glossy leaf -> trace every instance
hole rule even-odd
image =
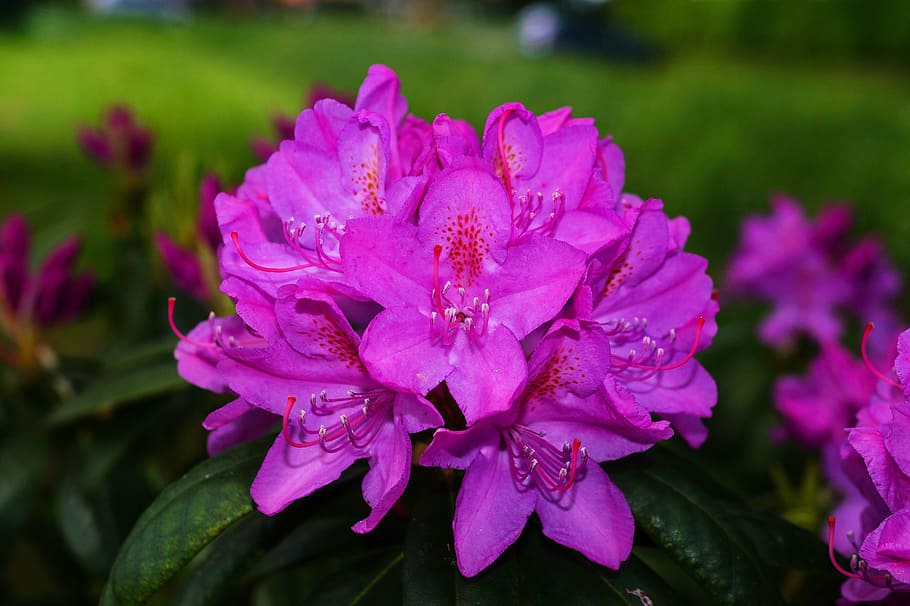
[[[264,456],[264,443],[260,441],[232,449],[199,464],[182,478],[165,489],[139,519],[118,553],[110,574],[111,595],[119,604],[138,604],[149,598],[153,593],[182,568],[201,550],[215,539],[231,525],[254,510],[249,494],[249,486]]]
[[[772,516],[751,511],[707,478],[707,474],[690,463],[681,464],[675,455],[659,448],[622,464],[607,467],[611,476],[624,492],[636,519],[636,528],[669,553],[719,604],[744,605],[783,605],[778,569],[787,564],[801,568],[823,566],[824,547],[816,538]]]
[[[254,514],[245,517],[233,524],[202,551],[194,560],[192,569],[182,581],[180,588],[171,603],[175,606],[202,606],[219,603],[220,599],[241,579],[246,569],[264,550],[262,543],[276,524],[276,519]]]

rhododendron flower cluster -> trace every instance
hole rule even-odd
[[[358,533],[372,530],[402,495],[409,479],[415,440],[429,440],[418,460],[421,465],[465,470],[453,522],[455,552],[461,573],[472,577],[491,563],[518,537],[535,511],[548,537],[614,569],[630,554],[634,526],[628,503],[598,464],[644,450],[678,432],[692,445],[701,445],[716,396],[715,382],[692,356],[709,345],[715,333],[717,305],[704,258],[683,251],[690,228],[685,218],[668,219],[659,200],[643,200],[622,192],[624,168],[621,151],[610,138],[600,138],[592,119],[573,118],[568,107],[537,116],[517,102],[494,108],[479,135],[470,125],[441,113],[430,123],[408,113],[396,74],[382,66],[372,66],[352,106],[325,98],[299,115],[293,133],[264,164],[250,170],[235,194],[221,193],[214,202],[223,242],[220,251],[221,289],[237,303],[234,317],[211,317],[181,338],[176,351],[180,373],[196,385],[236,397],[205,420],[211,453],[281,427],[250,489],[259,510],[271,515],[329,483],[360,458],[370,463],[361,488],[371,513],[352,527]]]
[[[782,430],[807,447],[819,450],[825,477],[843,498],[828,522],[828,540],[832,563],[849,579],[842,585],[843,605],[865,602],[906,603],[910,589],[910,465],[910,410],[905,391],[910,332],[898,336],[897,317],[892,300],[900,287],[900,278],[876,241],[868,236],[856,244],[845,244],[851,218],[845,206],[826,206],[813,223],[794,200],[780,197],[772,201],[774,209],[771,218],[751,217],[743,224],[743,239],[730,268],[730,287],[737,292],[769,299],[775,308],[760,328],[760,336],[769,344],[780,345],[802,332],[817,344],[819,350],[804,376],[784,376],[775,383],[775,405],[786,421]],[[844,312],[868,323],[861,344],[861,359],[850,354],[839,342]],[[894,360],[895,348],[899,352],[893,367],[899,381],[878,370],[884,360]],[[834,551],[850,557],[849,569],[843,567],[835,560]]]
[[[728,272],[728,287],[731,293],[764,299],[772,304],[771,314],[759,325],[759,336],[767,344],[777,346],[793,340],[799,334],[807,335],[821,343],[833,342],[842,334],[844,312],[861,323],[872,321],[879,325],[878,338],[887,340],[876,344],[882,354],[887,348],[887,341],[897,334],[900,325],[891,309],[892,301],[900,288],[900,276],[884,254],[878,241],[868,236],[853,244],[847,236],[852,219],[848,207],[841,205],[830,205],[823,208],[815,220],[811,221],[796,201],[783,195],[772,199],[772,213],[769,217],[750,216],[742,224],[740,245],[734,253]]]
[[[898,338],[898,353],[893,366],[897,381],[881,373],[875,393],[858,413],[855,424],[847,432],[847,439],[840,449],[843,473],[854,489],[836,515],[829,518],[829,542],[832,547],[832,560],[840,571],[849,578],[842,586],[842,605],[876,601],[884,603],[905,603],[910,596],[910,402],[907,397],[910,392],[905,386],[910,375],[910,331],[906,331]],[[842,568],[833,558],[833,548],[850,555],[849,569]],[[850,547],[841,547],[846,542]]]

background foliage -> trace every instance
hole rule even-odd
[[[837,590],[820,541],[781,520],[780,514],[814,530],[834,500],[819,484],[813,457],[790,446],[771,445],[768,435],[776,421],[768,395],[773,377],[804,362],[791,352],[767,352],[752,339],[756,310],[723,304],[716,344],[701,359],[719,383],[720,397],[707,445],[696,455],[677,444],[608,468],[631,502],[638,526],[634,558],[617,574],[601,569],[529,531],[490,571],[472,581],[460,578],[452,563],[448,521],[457,478],[419,474],[399,514],[368,537],[353,536],[346,527],[361,514],[357,482],[342,483],[268,520],[252,510],[246,490],[265,448],[258,443],[206,461],[200,420],[221,401],[184,384],[175,373],[164,298],[173,292],[159,263],[147,260],[148,276],[124,271],[106,217],[118,185],[82,157],[73,138],[75,125],[96,122],[111,102],[127,103],[155,135],[147,232],[165,226],[173,235],[192,231],[198,177],[212,168],[233,184],[254,161],[247,147],[250,137],[269,133],[270,113],[296,113],[311,82],[354,91],[371,63],[387,63],[398,72],[413,112],[426,117],[443,111],[481,126],[490,107],[518,99],[537,113],[568,104],[614,135],[626,153],[628,190],[664,199],[670,215],[685,214],[694,226],[689,248],[707,257],[718,284],[744,214],[765,211],[770,192],[788,191],[814,208],[831,199],[853,202],[859,231],[877,231],[900,268],[910,267],[910,217],[902,211],[910,195],[910,85],[901,69],[908,19],[900,3],[768,3],[648,2],[641,9],[619,1],[609,8],[612,18],[653,41],[662,52],[653,63],[631,65],[570,53],[530,59],[520,53],[510,21],[462,19],[446,11],[392,22],[372,16],[318,12],[160,21],[94,18],[55,6],[34,11],[0,37],[0,219],[15,209],[35,224],[37,255],[74,231],[88,240],[83,264],[97,269],[102,283],[85,318],[50,335],[77,396],[62,401],[47,383],[23,384],[1,367],[0,595],[5,603],[137,603],[150,596],[154,603],[384,603],[391,596],[409,603],[523,603],[551,601],[572,592],[594,603],[638,604],[629,590],[645,586],[657,603],[731,604],[830,603]],[[185,300],[178,308],[178,325],[190,327],[208,312]],[[540,584],[544,572],[566,584]]]

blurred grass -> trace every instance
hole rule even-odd
[[[269,133],[268,118],[276,110],[296,114],[308,84],[318,80],[355,91],[369,64],[382,61],[398,71],[413,112],[429,119],[441,110],[480,126],[492,106],[517,99],[539,112],[570,103],[579,115],[595,116],[603,133],[613,133],[626,151],[629,190],[664,198],[671,213],[687,214],[694,224],[692,246],[719,266],[735,241],[737,223],[745,211],[765,209],[768,193],[787,190],[814,207],[828,199],[854,201],[862,229],[879,229],[902,266],[910,263],[910,219],[895,210],[910,199],[910,86],[899,72],[860,66],[830,67],[753,63],[716,56],[687,56],[648,67],[622,66],[570,55],[531,60],[519,54],[510,26],[452,24],[428,30],[409,24],[336,16],[271,17],[237,23],[215,19],[159,23],[128,20],[98,20],[57,11],[38,12],[23,34],[0,39],[0,206],[23,209],[58,235],[75,227],[93,231],[106,202],[104,175],[81,157],[72,137],[76,124],[97,122],[103,108],[113,102],[127,102],[157,133],[155,182],[173,182],[178,164],[190,158],[199,171],[216,167],[237,180],[253,161],[246,147],[250,136]]]
[[[669,214],[686,214],[694,226],[689,248],[708,257],[717,281],[737,237],[738,223],[747,212],[766,212],[769,193],[788,190],[813,209],[828,200],[849,200],[857,208],[857,232],[877,231],[901,269],[910,266],[910,165],[910,83],[897,69],[867,65],[824,65],[690,54],[647,66],[616,65],[593,58],[560,55],[539,59],[523,58],[508,24],[445,24],[433,28],[335,15],[269,17],[239,22],[211,18],[182,22],[102,21],[63,12],[39,12],[23,32],[0,37],[0,215],[19,208],[40,226],[39,249],[77,229],[89,235],[88,263],[100,264],[111,251],[104,244],[105,208],[112,190],[103,171],[82,158],[72,136],[77,123],[96,123],[104,107],[114,102],[127,102],[156,133],[153,185],[158,218],[194,215],[194,175],[214,167],[236,183],[253,161],[246,144],[253,135],[270,135],[269,115],[277,110],[296,114],[308,86],[317,80],[354,92],[371,63],[386,63],[398,72],[413,112],[427,119],[443,111],[481,127],[488,111],[502,102],[520,100],[537,113],[572,104],[577,115],[595,116],[602,134],[612,133],[627,153],[627,190],[664,198]],[[774,418],[768,395],[776,359],[751,339],[755,319],[732,310],[721,313],[722,332],[705,361],[720,383],[721,399],[708,451],[739,453],[726,464],[765,473],[773,452],[766,433]]]

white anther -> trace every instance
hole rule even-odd
[[[473,327],[473,319],[470,317],[466,317],[463,323],[466,332],[471,332]]]
[[[465,295],[465,289],[462,287],[458,287],[457,291],[458,291],[460,297],[463,298]]]
[[[484,292],[484,298],[485,302],[489,302],[490,298],[490,291],[489,289],[485,289]]]
[[[326,390],[322,390],[319,395],[321,401],[326,402],[328,401],[327,395],[327,391]]]
[[[629,361],[633,360],[633,359],[637,353],[638,352],[634,349],[630,349],[627,357]]]
[[[676,332],[675,328],[669,330],[669,339],[671,343],[674,343],[676,339]]]
[[[445,295],[448,290],[452,287],[452,282],[447,280],[442,289],[442,294]]]
[[[315,393],[311,393],[310,397],[310,401],[311,405],[315,405],[317,400],[317,397]]]

